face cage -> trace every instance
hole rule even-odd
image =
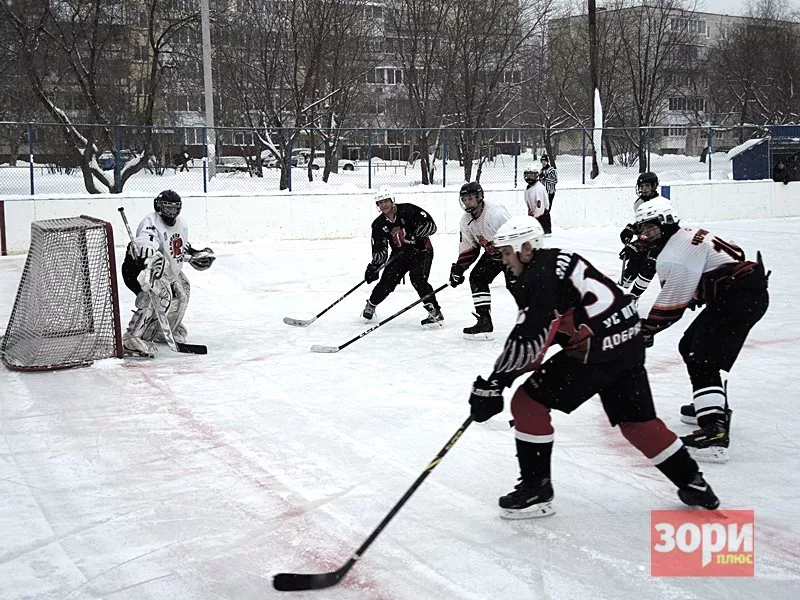
[[[479,192],[467,192],[469,193],[460,194],[459,199],[462,210],[472,213],[472,211],[477,210],[477,209],[483,201],[483,194]],[[477,205],[473,208],[467,208],[464,199],[471,196],[475,196],[477,200]]]
[[[161,216],[167,219],[174,221],[180,213],[182,207],[182,203],[160,201],[160,212]]]

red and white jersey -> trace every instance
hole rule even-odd
[[[754,264],[745,260],[745,255],[741,248],[718,237],[699,227],[683,227],[671,236],[659,254],[656,263],[656,270],[661,286],[661,290],[644,324],[645,330],[656,331],[666,328],[678,320],[693,299],[697,298],[712,304],[715,298],[709,298],[706,290],[714,290],[719,282],[730,277],[743,268],[749,268]]]
[[[529,216],[535,217],[539,217],[549,210],[549,197],[546,189],[540,181],[538,181],[526,189],[524,194]]]
[[[189,245],[188,238],[188,228],[184,219],[179,214],[173,226],[168,226],[157,212],[152,212],[142,219],[137,228],[135,244],[141,247],[149,247],[160,251],[166,259],[165,276],[171,281],[175,281],[182,270],[186,250]]]
[[[474,219],[470,213],[464,212],[460,222],[460,239],[458,264],[464,268],[469,267],[478,257],[481,246],[489,253],[499,258],[499,254],[490,241],[499,227],[511,218],[508,210],[501,204],[484,201],[484,206],[480,215]]]

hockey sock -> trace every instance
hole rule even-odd
[[[693,402],[699,426],[704,427],[718,420],[724,415],[727,402],[726,393],[719,370],[702,363],[698,363],[690,360],[687,364],[687,368],[693,388]]]
[[[679,488],[689,483],[698,470],[696,463],[689,455],[679,438],[660,419],[656,418],[642,423],[626,422],[619,424],[620,430],[624,437],[643,454]]]
[[[551,420],[550,409],[532,398],[520,386],[515,393],[511,401],[511,412],[514,419],[517,455],[523,480],[532,477],[550,477],[550,466],[554,436],[554,431]]]

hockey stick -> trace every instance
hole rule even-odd
[[[440,287],[409,305],[373,326],[346,342],[338,346],[313,345],[310,351],[320,353],[336,353],[385,324],[432,296],[446,288],[450,284],[444,284]]]
[[[363,280],[356,285],[311,319],[305,320],[288,317],[283,317],[283,322],[288,325],[301,327],[305,327],[311,324],[357,289],[367,281]]]
[[[176,352],[182,353],[199,354],[207,354],[207,348],[205,345],[176,342],[168,320],[160,302],[160,299],[151,287],[148,292],[150,299],[151,305],[155,313],[163,335],[170,349]],[[118,208],[132,244],[134,241],[134,237],[123,207]]]
[[[388,524],[457,441],[472,422],[472,417],[468,417],[451,438],[428,465],[417,479],[394,506],[370,535],[343,566],[333,572],[314,574],[278,573],[273,577],[273,585],[276,590],[283,591],[297,591],[328,588],[339,583],[360,558]]]

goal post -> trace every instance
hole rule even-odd
[[[112,224],[93,217],[82,215],[74,217],[31,222],[31,242],[9,322],[0,344],[0,358],[9,369],[23,371],[48,371],[89,365],[98,359],[123,356]]]

